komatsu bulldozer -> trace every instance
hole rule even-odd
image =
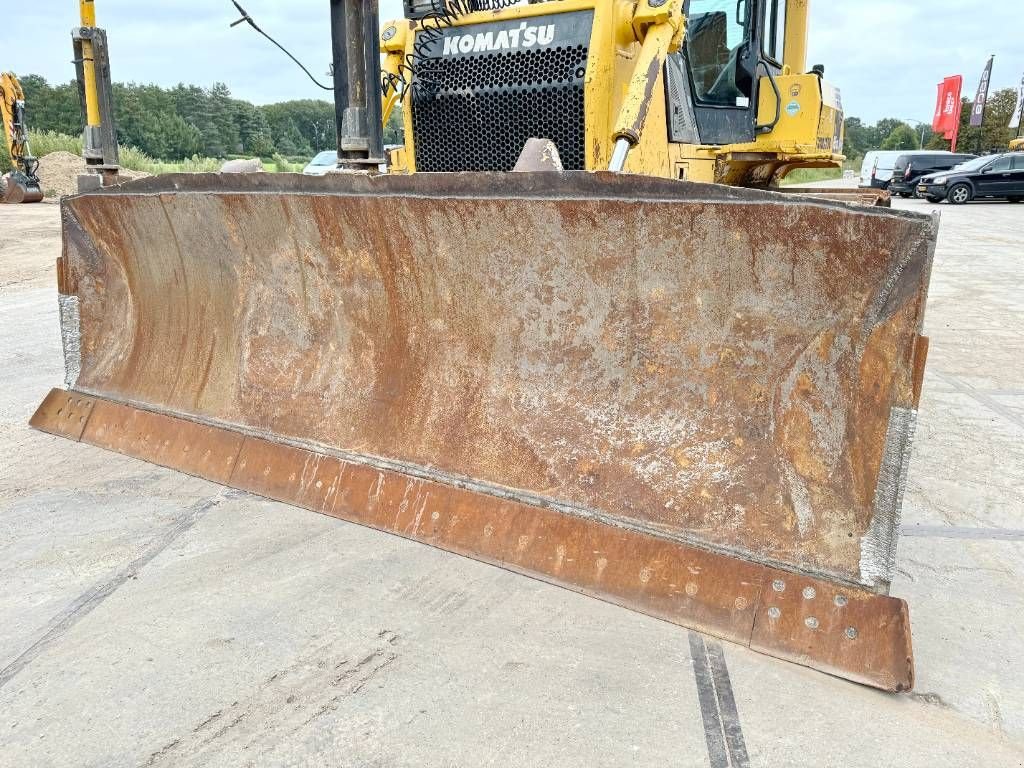
[[[19,79],[11,72],[0,73],[0,119],[4,125],[2,133],[13,168],[0,178],[0,203],[28,203],[42,201],[43,194],[37,174],[38,161],[32,154],[29,144],[25,114],[25,98]]]
[[[385,118],[407,82],[415,104],[404,112],[406,145],[396,158],[396,171],[511,171],[527,138],[542,137],[554,141],[565,170],[611,170],[668,178],[762,187],[775,184],[793,168],[842,166],[843,116],[839,91],[823,80],[821,67],[806,73],[807,0],[718,0],[647,2],[598,2],[583,0],[523,4],[500,2],[471,4],[504,8],[463,15],[458,9],[440,13],[432,2],[406,2],[408,19],[383,25],[382,48],[385,53]]]
[[[319,178],[284,174],[173,175],[143,179],[62,199],[64,250],[57,269],[67,388],[52,390],[31,420],[37,428],[472,557],[868,685],[896,692],[913,686],[908,605],[890,595],[902,499],[927,350],[922,324],[936,235],[934,218],[848,200],[770,190],[793,168],[838,166],[843,159],[840,94],[806,60],[807,0],[552,0],[548,2],[407,2],[405,18],[379,25],[377,3],[332,0],[333,66],[340,171]],[[398,102],[404,107],[405,144],[385,157],[381,121]]]

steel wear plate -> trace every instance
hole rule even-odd
[[[577,509],[757,560],[885,589],[886,564],[870,562],[896,523],[874,519],[892,409],[913,408],[913,354],[921,325],[935,232],[934,221],[918,215],[746,190],[633,177],[569,174],[423,174],[406,178],[166,176],[64,199],[66,283],[75,286],[80,311],[81,371],[75,388],[112,399],[418,468],[440,479],[461,478]],[[899,485],[899,471],[881,477]]]
[[[240,454],[227,483],[402,534],[376,515],[406,499],[371,505],[369,494],[380,471],[408,478],[401,495],[438,487],[473,492],[447,504],[500,503],[487,520],[498,539],[531,535],[515,520],[545,517],[541,531],[556,553],[520,562],[516,551],[462,531],[464,513],[442,537],[413,516],[411,536],[460,552],[588,591],[591,560],[579,544],[578,520],[738,562],[884,593],[893,573],[896,534],[927,345],[920,335],[936,235],[936,219],[906,212],[799,196],[631,176],[569,172],[392,176],[186,175],[151,178],[63,199],[62,317],[69,385],[89,396],[238,436],[210,451]],[[626,588],[637,561],[659,562],[654,543],[606,571],[621,587],[614,600],[661,615],[674,609]],[[184,450],[197,436],[177,431],[175,446],[150,459],[198,473],[206,465]],[[803,637],[774,633],[758,642],[802,653]],[[95,438],[96,443],[143,455],[136,438]],[[736,636],[725,616],[715,615],[718,634]],[[711,604],[741,597],[731,584]]]
[[[241,489],[459,553],[753,648],[760,652],[888,690],[908,690],[914,678],[905,602],[857,588],[837,587],[822,580],[798,576],[589,518],[509,500],[237,432],[95,398],[81,440]],[[79,393],[53,390],[43,408],[50,414],[53,402],[84,399]],[[812,614],[822,617],[812,632],[802,624]],[[850,626],[858,628],[859,636],[849,637]]]

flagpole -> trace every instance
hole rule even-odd
[[[990,58],[986,64],[978,88],[972,110],[971,126],[978,128],[977,139],[977,154],[982,154],[984,137],[983,130],[985,114],[987,109],[988,95],[990,85],[992,68],[995,54],[990,54]],[[976,112],[980,102],[980,114]]]

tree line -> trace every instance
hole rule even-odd
[[[910,124],[903,120],[895,118],[885,118],[872,125],[867,125],[854,116],[845,120],[846,129],[844,153],[852,160],[858,160],[868,151],[879,149],[886,150],[909,150],[921,148],[939,150],[950,150],[950,141],[932,131],[930,125]],[[956,151],[977,154],[1006,151],[1009,143],[1014,137],[1014,130],[1008,127],[1016,104],[1017,96],[1015,89],[1009,88],[991,92],[987,103],[983,125],[975,129],[969,126],[973,103],[968,99],[962,99],[959,137]]]
[[[258,106],[234,97],[224,83],[215,83],[209,88],[180,84],[172,88],[150,85],[114,83],[113,89],[115,118],[119,145],[135,147],[153,158],[172,161],[201,156],[220,158],[238,155],[268,157],[278,154],[289,157],[309,157],[321,150],[336,148],[334,105],[329,101],[305,99]],[[20,78],[25,93],[29,130],[78,135],[82,132],[83,121],[78,88],[75,82],[52,85],[39,75],[27,75]],[[385,143],[401,143],[401,113],[396,108],[385,131]]]
[[[228,86],[218,82],[208,89],[182,83],[172,88],[131,83],[114,85],[115,114],[119,144],[135,147],[151,157],[171,161],[200,156],[219,158],[242,155],[269,158],[276,154],[291,158],[306,157],[335,146],[334,104],[323,100],[302,99],[260,106],[232,97]],[[911,125],[898,118],[885,118],[870,126],[853,116],[846,119],[845,155],[855,164],[870,149],[949,149],[949,142],[926,125]],[[20,78],[26,95],[30,130],[79,135],[83,127],[78,88],[74,81],[54,86],[36,74]],[[966,152],[1004,151],[1014,135],[1008,126],[1016,100],[1015,89],[1003,89],[990,94],[983,127],[969,128],[971,101],[963,99],[958,150]],[[385,131],[385,144],[402,143],[402,122],[400,109],[395,110]]]

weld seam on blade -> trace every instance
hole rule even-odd
[[[746,562],[853,588],[863,588],[864,584],[853,577],[810,566],[798,567],[793,563],[771,559],[741,548],[711,543],[682,532],[666,531],[654,525],[648,525],[580,505],[450,472],[370,454],[364,454],[309,440],[298,439],[232,422],[156,406],[152,403],[110,394],[80,386],[77,391],[95,398],[128,406],[144,411],[169,416],[205,426],[223,429],[240,435],[315,453],[359,465],[397,473],[506,500],[552,510],[619,529],[694,548],[708,553],[730,557]]]
[[[81,424],[81,428],[77,437],[71,436],[67,436],[71,439],[77,442],[83,442],[87,430],[92,419],[93,414],[95,411],[95,407],[89,407],[84,416],[84,420]],[[71,389],[67,389],[67,395],[78,394],[82,394],[79,390]]]
[[[58,303],[60,330],[64,357],[64,379],[67,389],[73,389],[80,375],[82,359],[81,352],[81,334],[80,301],[78,295],[68,295],[58,294]]]
[[[226,195],[245,194],[279,197],[283,194],[298,196],[318,196],[432,198],[477,200],[529,199],[556,202],[567,200],[627,200],[632,203],[657,203],[752,205],[782,207],[797,205],[807,208],[830,210],[866,218],[879,217],[917,222],[937,221],[937,217],[899,209],[868,207],[819,197],[794,200],[791,195],[777,191],[732,187],[710,190],[706,184],[649,177],[616,178],[617,174],[607,172],[567,171],[560,174],[540,172],[519,174],[510,182],[505,172],[471,172],[433,175],[453,177],[449,179],[423,179],[393,175],[348,177],[342,174],[291,179],[261,178],[259,174],[166,174],[135,180],[128,186],[103,187],[66,197],[71,202],[100,196],[153,197],[169,193]]]
[[[891,411],[887,428],[882,461],[879,470],[873,505],[874,514],[869,529],[861,539],[860,569],[862,582],[869,587],[887,590],[894,576],[896,564],[896,549],[902,514],[902,508],[918,411],[910,408],[894,407]]]
[[[934,260],[937,226],[937,222],[933,219],[928,230],[916,233],[903,248],[906,255],[897,265],[875,297],[870,310],[864,317],[864,329],[868,332],[895,315],[910,297],[910,285],[922,283],[928,285]],[[918,329],[923,325],[924,306],[919,309]]]

